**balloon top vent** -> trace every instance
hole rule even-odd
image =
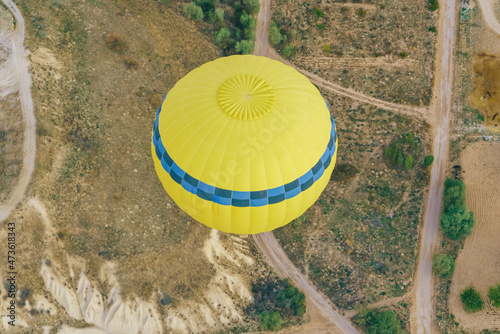
[[[217,101],[222,111],[234,118],[244,120],[249,120],[261,118],[270,112],[273,108],[275,104],[276,98],[275,92],[268,82],[253,75],[245,74],[234,76],[226,80],[219,88],[217,95]]]

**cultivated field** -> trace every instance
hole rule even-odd
[[[467,147],[462,154],[462,160],[463,178],[466,185],[466,205],[474,214],[476,224],[471,235],[467,237],[463,248],[458,254],[455,271],[453,276],[449,303],[450,309],[459,325],[467,329],[478,331],[485,329],[500,329],[500,310],[494,307],[487,297],[488,289],[500,282],[500,247],[499,243],[500,233],[500,175],[500,143],[477,142]],[[472,284],[480,293],[485,303],[483,311],[471,314],[464,311],[460,299],[460,291]]]
[[[387,101],[419,106],[430,104],[431,95],[435,34],[429,28],[436,26],[437,16],[426,9],[427,1],[422,0],[384,1],[357,1],[352,3],[343,1],[319,1],[311,0],[303,1],[281,0],[272,2],[273,19],[287,39],[275,46],[283,54],[289,57],[292,63],[306,70],[317,74],[325,79]],[[294,52],[289,52],[292,45]]]

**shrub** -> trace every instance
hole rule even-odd
[[[500,308],[500,283],[495,287],[493,287],[489,288],[488,292],[488,296],[492,303],[496,308]]]
[[[405,160],[405,168],[406,170],[410,170],[413,166],[413,157],[411,156],[407,156]]]
[[[283,37],[280,32],[274,21],[271,21],[269,31],[269,41],[272,46],[276,46],[280,43],[281,43]]]
[[[168,295],[165,295],[160,301],[161,305],[165,306],[171,304],[173,300],[172,301],[172,297]]]
[[[350,8],[348,7],[344,7],[346,6],[340,8],[340,12],[343,14],[346,14],[350,12]]]
[[[194,2],[189,2],[191,3],[186,3],[183,5],[182,12],[184,16],[188,18],[193,20],[200,21],[203,19],[204,15],[202,8],[199,6]]]
[[[423,163],[425,167],[429,167],[433,162],[434,161],[434,157],[431,155],[427,155],[424,159],[424,163]]]
[[[331,44],[325,44],[323,48],[325,52],[325,53],[329,53],[330,45]]]
[[[285,56],[287,58],[291,57],[294,53],[294,47],[290,45],[286,45],[283,49],[282,54],[283,52],[283,56]]]
[[[195,0],[195,4],[200,7],[205,15],[208,15],[209,13],[213,13],[215,8],[213,1],[214,0]]]
[[[135,60],[131,59],[125,59],[124,62],[125,66],[129,69],[136,69],[138,66],[137,62]]]
[[[281,326],[283,322],[283,320],[279,312],[275,311],[272,312],[268,311],[264,311],[260,314],[260,318],[261,324],[264,330],[268,330],[275,331],[281,329]]]
[[[463,291],[460,296],[463,305],[465,310],[468,312],[476,312],[482,310],[484,302],[483,301],[479,293],[471,286],[470,286],[463,290]]]
[[[319,8],[315,8],[314,10],[316,15],[317,15],[317,17],[321,18],[325,16],[324,12],[320,9]]]
[[[453,240],[457,240],[465,235],[469,235],[474,225],[474,220],[472,212],[468,211],[464,206],[460,207],[453,207],[449,210],[443,213],[440,218],[441,223],[441,227],[443,231],[449,238]]]
[[[324,30],[326,28],[326,24],[324,23],[320,23],[316,24],[316,27],[320,30]]]
[[[435,33],[437,32],[437,28],[434,26],[430,27],[429,26],[428,31]]]
[[[408,53],[406,52],[400,52],[399,55],[400,58],[404,59],[408,57]]]
[[[252,41],[248,40],[242,40],[238,42],[237,43],[235,47],[236,51],[240,54],[251,54],[254,50],[254,44]]]
[[[432,264],[432,268],[433,270],[436,275],[443,278],[447,278],[451,277],[455,267],[455,262],[452,256],[448,254],[442,253],[438,253],[440,254],[435,254],[433,257]]]
[[[429,0],[428,6],[427,8],[432,11],[434,11],[438,9],[439,9],[439,4],[438,0]]]
[[[366,16],[367,12],[367,11],[362,8],[360,8],[357,10],[357,14],[362,17]]]
[[[125,51],[126,47],[126,42],[118,35],[114,33],[108,33],[105,38],[106,44],[109,49],[114,51],[121,52]]]

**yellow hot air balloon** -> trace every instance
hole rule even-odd
[[[269,231],[285,225],[305,212],[317,199],[329,181],[336,159],[337,138],[334,121],[325,101],[315,86],[304,76],[294,69],[280,62],[263,57],[247,55],[239,55],[217,59],[191,71],[172,88],[165,98],[157,113],[153,129],[151,148],[156,171],[166,191],[179,207],[196,220],[212,228],[231,233],[242,234],[254,234]]]

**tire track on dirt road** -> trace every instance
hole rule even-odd
[[[36,124],[31,93],[31,77],[29,71],[29,63],[27,59],[27,54],[23,46],[24,40],[24,21],[21,13],[12,0],[3,0],[3,2],[12,14],[16,20],[15,29],[12,35],[12,58],[14,65],[15,77],[17,81],[23,119],[24,124],[23,149],[23,156],[22,169],[16,184],[13,189],[7,201],[0,206],[0,223],[8,218],[17,205],[23,198],[30,182],[34,167],[36,152]]]
[[[438,43],[436,56],[438,60],[436,69],[434,93],[432,107],[434,117],[433,121],[434,141],[434,162],[432,167],[431,182],[425,211],[423,228],[421,234],[421,243],[415,285],[416,303],[411,312],[412,333],[425,334],[438,332],[434,315],[434,305],[432,300],[434,285],[432,273],[432,257],[438,237],[438,228],[446,166],[448,161],[449,139],[449,118],[452,105],[453,63],[453,56],[456,37],[456,0],[447,0],[440,2],[443,6],[440,10]]]

